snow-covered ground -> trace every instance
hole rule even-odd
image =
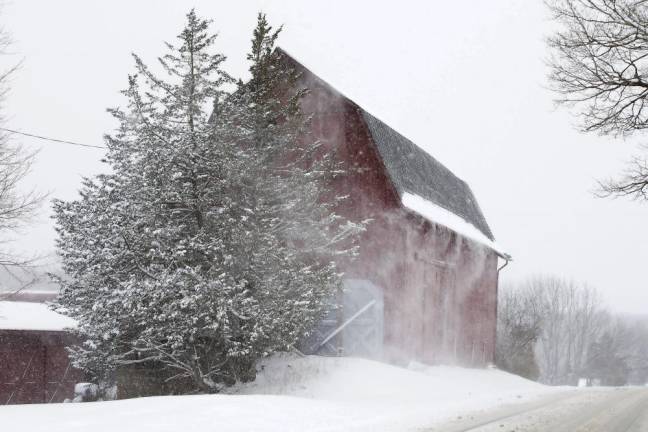
[[[159,432],[202,431],[400,431],[415,430],[467,412],[495,407],[503,404],[528,401],[543,395],[563,390],[543,386],[500,371],[414,365],[402,368],[372,361],[352,358],[294,357],[276,357],[263,362],[257,381],[237,388],[231,394],[161,397],[95,403],[0,406],[0,423],[2,430],[64,432],[130,432],[153,431]]]

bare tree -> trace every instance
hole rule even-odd
[[[633,318],[610,314],[605,308],[597,291],[591,287],[553,276],[536,276],[518,284],[506,286],[500,291],[498,317],[497,366],[507,371],[552,385],[576,384],[580,378],[586,378],[591,383],[597,382],[603,385],[646,384],[648,380],[648,320],[644,317]]]
[[[638,385],[645,385],[648,381],[648,326],[645,320],[636,320],[631,317],[623,316],[616,316],[611,319],[601,339],[595,343],[589,354],[589,377],[600,380],[602,385],[623,385],[627,384]]]
[[[592,343],[597,340],[604,330],[608,317],[595,290],[585,285],[581,285],[555,276],[535,276],[516,286],[509,287],[503,291],[499,301],[498,334],[498,364],[502,368],[518,374],[550,384],[575,384],[580,377],[584,376],[588,357],[588,350]]]
[[[541,373],[540,380],[549,384],[575,384],[583,374],[587,359],[587,351],[592,342],[598,339],[603,330],[608,319],[608,314],[604,309],[597,291],[586,285],[551,276],[533,278],[528,283],[528,287],[539,303],[539,307],[544,318],[544,325],[536,348],[536,352]]]
[[[628,367],[628,375],[627,384],[636,385],[644,385],[648,384],[648,321],[645,317],[639,320],[634,320],[628,317],[624,317],[625,322],[629,329],[625,337],[622,342],[622,349],[621,354],[626,362]]]
[[[644,0],[544,0],[560,28],[547,40],[551,51],[549,79],[557,96],[556,102],[577,109],[583,131],[615,135],[628,135],[648,128],[648,108],[646,101],[648,94],[648,3]],[[601,182],[601,196],[625,196],[648,200],[648,160],[645,155],[648,148],[644,147],[642,155],[634,158],[620,179]]]
[[[617,386],[629,384],[644,385],[648,380],[648,328],[644,322],[633,322],[631,318],[623,316],[615,316],[610,319],[599,339],[593,342],[588,352],[587,377],[591,383],[597,383],[601,385]]]
[[[45,198],[46,194],[31,190],[26,191],[21,188],[21,184],[30,171],[35,158],[36,152],[29,152],[19,145],[12,142],[10,135],[4,132],[0,132],[0,265],[7,273],[19,277],[12,269],[21,268],[23,278],[25,273],[24,269],[35,263],[35,257],[28,258],[19,256],[10,249],[11,235],[24,226],[34,215]],[[10,79],[20,66],[20,62],[6,61],[11,58],[10,54],[11,38],[4,29],[0,27],[0,93],[0,124],[4,124],[6,108],[6,97],[10,88]],[[23,288],[30,285],[35,281],[32,277],[22,285]]]
[[[504,287],[500,292],[498,300],[498,312],[496,358],[496,365],[502,369],[529,379],[538,380],[540,372],[535,357],[535,346],[542,329],[543,318],[538,307],[538,303],[528,290],[522,290],[510,285]]]

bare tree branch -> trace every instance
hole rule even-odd
[[[552,90],[556,93],[556,103],[575,109],[580,121],[581,131],[620,136],[626,136],[648,128],[648,2],[644,0],[544,0],[554,19],[561,27],[547,40],[551,53],[548,63],[550,69],[549,78]],[[648,164],[645,157],[636,157],[631,161],[625,173],[618,179],[601,181],[598,196],[627,196],[637,199],[648,199]]]
[[[12,142],[9,135],[3,132],[0,135],[0,267],[12,275],[11,268],[17,268],[28,269],[34,265],[37,259],[36,257],[27,258],[19,256],[8,248],[11,235],[30,222],[47,195],[35,190],[23,191],[21,185],[29,173],[37,153],[27,151],[19,145]],[[6,110],[6,99],[9,89],[9,81],[12,76],[20,67],[20,61],[0,69],[0,124],[4,122],[4,114]],[[0,26],[0,59],[5,59],[10,54],[11,38],[4,29]],[[37,281],[34,277],[30,277],[22,282],[19,291],[30,286]]]

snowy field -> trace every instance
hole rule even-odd
[[[2,430],[13,431],[84,432],[130,432],[153,431],[159,432],[204,431],[397,431],[415,430],[469,412],[511,403],[526,402],[547,394],[565,390],[546,387],[500,371],[412,365],[406,369],[371,361],[351,358],[283,357],[266,360],[256,382],[241,387],[226,395],[155,397],[118,401],[74,404],[0,406],[0,423]]]

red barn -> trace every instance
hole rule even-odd
[[[341,311],[331,314],[308,342],[305,349],[312,353],[361,355],[396,362],[416,360],[428,363],[447,363],[480,366],[494,361],[498,275],[498,258],[509,259],[495,244],[493,235],[469,186],[422,149],[340,93],[285,52],[278,50],[286,62],[300,73],[300,85],[310,90],[302,105],[304,111],[312,116],[312,134],[345,164],[348,173],[336,183],[338,191],[350,197],[340,212],[355,220],[372,219],[362,239],[359,259],[345,269],[347,277]]]
[[[312,116],[311,133],[346,166],[346,174],[335,182],[337,191],[349,197],[340,212],[354,220],[372,220],[361,240],[359,259],[343,267],[346,275],[345,288],[338,301],[342,307],[331,313],[304,347],[310,353],[358,355],[399,363],[416,359],[429,364],[446,363],[474,366],[486,365],[494,360],[497,306],[498,259],[511,259],[496,245],[493,235],[469,186],[422,149],[340,93],[283,51],[279,51],[288,65],[301,73],[298,85],[310,89],[303,101],[303,110]],[[82,379],[71,366],[64,347],[72,341],[63,329],[73,325],[73,321],[49,311],[44,304],[19,302],[0,302],[0,404],[61,401],[72,396],[74,383]]]
[[[44,403],[59,402],[73,397],[75,383],[82,380],[80,372],[71,367],[65,347],[71,344],[71,335],[64,330],[74,326],[74,321],[51,311],[44,303],[20,301],[0,301],[0,404]],[[42,300],[40,294],[33,294],[33,299]],[[23,295],[23,300],[30,296]]]

